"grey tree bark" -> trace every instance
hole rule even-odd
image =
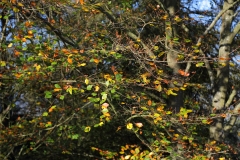
[[[221,19],[222,21],[220,31],[219,53],[219,60],[218,64],[219,66],[217,71],[217,75],[215,80],[215,84],[213,92],[213,98],[212,103],[213,111],[211,112],[217,111],[217,112],[223,109],[224,109],[228,97],[227,97],[229,85],[229,64],[232,42],[236,34],[236,29],[239,30],[239,24],[237,25],[233,31],[231,29],[234,17],[235,9],[237,7],[231,7],[232,4],[237,2],[239,0],[225,0],[223,6],[223,10],[226,10],[224,14],[222,15]],[[223,118],[216,118],[214,122],[210,127],[210,138],[214,138],[214,139],[219,141],[222,140],[223,132]]]

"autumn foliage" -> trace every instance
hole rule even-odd
[[[207,10],[199,10],[194,7],[195,1],[160,1],[156,0],[142,1],[126,1],[50,0],[27,1],[23,0],[1,0],[0,5],[0,85],[1,89],[0,118],[0,159],[10,160],[15,159],[139,159],[147,160],[152,159],[220,159],[239,159],[239,95],[238,91],[239,85],[239,32],[240,28],[238,11],[239,0],[222,2],[212,1],[212,7]],[[233,13],[235,18],[230,25],[231,34],[225,27],[224,13]],[[233,40],[227,44],[221,44],[227,34]],[[227,47],[226,52],[222,50],[222,46]],[[220,18],[224,23],[216,23]],[[223,2],[225,7],[219,7]],[[218,98],[222,95],[224,100]]]

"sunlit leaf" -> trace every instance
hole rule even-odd
[[[80,134],[75,134],[73,135],[72,135],[71,139],[74,139],[72,140],[77,139],[78,139],[79,135]]]
[[[131,130],[133,128],[133,124],[132,123],[128,123],[126,127],[127,127],[127,129]]]
[[[6,66],[6,62],[4,61],[0,61],[0,66],[2,67]]]
[[[200,62],[196,64],[196,67],[202,67],[204,64],[204,62]]]
[[[87,88],[87,90],[91,90],[93,86],[94,85],[88,85]]]
[[[54,87],[56,88],[60,88],[62,87],[58,84],[55,84]]]
[[[143,124],[139,122],[140,123],[135,123],[135,125],[139,128],[143,127]]]
[[[98,92],[100,88],[99,86],[95,86],[95,92]]]
[[[45,91],[45,98],[47,98],[47,99],[52,97],[52,93],[49,91]]]
[[[103,101],[104,100],[108,99],[107,98],[107,93],[103,92],[104,93],[101,93]]]
[[[8,48],[11,48],[13,45],[13,43],[10,43],[8,46]]]
[[[85,84],[88,85],[89,83],[89,79],[86,78],[85,80]]]
[[[62,100],[64,99],[64,95],[62,95],[58,98]]]
[[[107,103],[103,103],[102,105],[102,109],[106,108],[110,105]]]
[[[73,61],[69,56],[67,60],[70,65],[71,63],[72,65]]]
[[[41,115],[44,116],[48,116],[48,112],[45,112]]]
[[[67,92],[72,95],[73,87],[71,86],[69,86],[66,91]]]
[[[172,91],[170,88],[169,90],[167,90],[166,94],[168,95],[172,95],[176,96],[177,94]]]
[[[53,111],[55,108],[56,110],[56,105],[55,105],[51,107],[50,108],[48,111],[49,113]]]
[[[140,108],[144,110],[146,111],[149,110],[148,108],[143,106],[143,107]]]
[[[90,132],[91,128],[92,127],[89,126],[85,127],[84,132]]]

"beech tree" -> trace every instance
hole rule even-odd
[[[0,5],[1,32],[0,39],[0,81],[1,89],[0,122],[1,126],[0,135],[0,159],[52,159],[159,159],[163,158],[174,159],[236,159],[239,155],[239,105],[239,34],[240,30],[239,13],[239,0],[209,0],[209,6],[205,9],[194,8],[200,2],[191,0],[145,0],[117,1],[57,0],[53,1],[43,0],[1,0]]]

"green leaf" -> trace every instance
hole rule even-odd
[[[60,98],[62,101],[64,99],[64,95],[61,95]]]
[[[103,111],[102,112],[103,114],[108,112],[108,110],[109,109],[105,108],[101,110]]]
[[[192,42],[190,41],[192,40],[188,39],[183,40],[187,43]]]
[[[62,87],[58,84],[53,85],[56,87],[54,88],[60,88]]]
[[[46,116],[44,117],[48,116],[48,112],[45,112],[41,115],[44,116]]]
[[[50,99],[48,98],[52,98],[52,93],[49,91],[45,91],[45,98]]]
[[[146,107],[141,107],[141,109],[146,110],[144,111],[150,110]]]
[[[57,65],[57,62],[55,61],[51,63],[51,66]]]
[[[65,91],[68,92],[71,96],[72,94],[72,87],[70,87]]]
[[[106,81],[105,84],[107,88],[109,85],[109,81]]]
[[[87,88],[87,90],[91,90],[93,86],[94,85],[88,85]]]
[[[205,118],[203,121],[202,119],[202,123],[207,124],[207,120]]]
[[[123,75],[119,74],[114,75],[116,76],[116,81],[121,81],[122,80],[122,76]]]
[[[72,135],[71,139],[74,140],[74,139],[78,139],[79,135],[77,134],[73,134],[75,135]]]
[[[107,99],[107,93],[103,92],[100,94],[102,95],[102,99],[105,100]]]

